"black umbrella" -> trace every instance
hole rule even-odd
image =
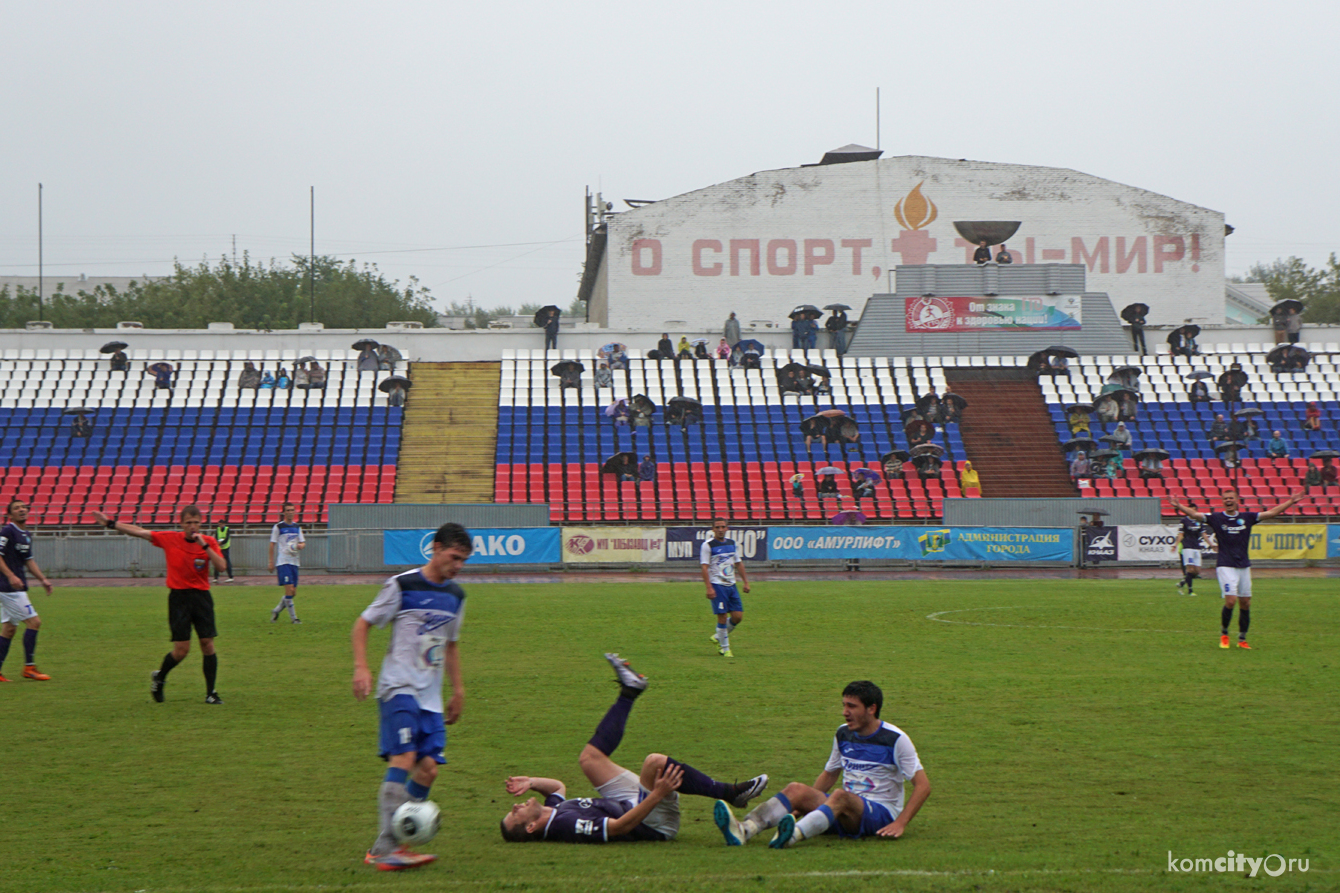
[[[1137,377],[1141,375],[1144,371],[1139,367],[1127,365],[1114,369],[1109,378],[1109,382],[1114,377],[1121,375],[1133,375]]]
[[[630,401],[630,408],[635,412],[648,415],[653,414],[657,406],[645,395],[639,394],[633,396]]]
[[[831,378],[831,372],[822,366],[812,365],[807,365],[803,367],[808,373],[819,376],[823,378]]]
[[[1202,371],[1193,372],[1185,377],[1192,380],[1212,379],[1216,376],[1211,372],[1202,370]]]
[[[1228,441],[1217,444],[1214,448],[1216,452],[1223,453],[1230,450],[1241,450],[1246,448],[1246,444],[1238,441]]]
[[[789,362],[778,369],[778,377],[787,377],[796,376],[805,377],[810,374],[806,365],[796,362]]]
[[[1116,443],[1120,442],[1124,443],[1124,440],[1113,434],[1100,436],[1099,440],[1106,443]]]
[[[393,388],[398,386],[408,391],[412,386],[413,382],[404,376],[394,375],[386,378],[378,384],[378,389],[384,393],[390,393]]]
[[[1186,324],[1174,330],[1168,335],[1168,343],[1173,343],[1177,337],[1182,339],[1193,338],[1199,335],[1201,330],[1199,326],[1192,324]]]
[[[852,309],[849,305],[838,303],[825,305],[823,309],[829,311],[846,311]]]
[[[378,341],[368,338],[364,338],[357,341],[352,344],[352,349],[360,351],[371,349],[375,349],[380,346]]]
[[[1096,517],[1107,517],[1110,513],[1106,511],[1098,509],[1081,509],[1076,514],[1089,515]]]
[[[1286,299],[1275,304],[1271,309],[1271,314],[1286,312],[1294,312],[1301,313],[1305,307],[1301,301],[1294,299]]]
[[[859,437],[859,429],[857,423],[852,418],[840,418],[833,421],[831,425],[831,431],[836,438],[847,443],[854,443]]]
[[[753,352],[761,355],[765,351],[765,346],[762,342],[755,339],[744,339],[733,345],[733,350],[743,353]]]
[[[76,416],[88,414],[95,411],[81,407],[77,407],[75,408],[67,408],[61,413],[64,415],[76,415]]]
[[[113,353],[120,350],[123,350],[129,346],[125,341],[112,341],[103,345],[99,350],[99,352],[104,354]]]
[[[906,451],[900,450],[894,450],[883,455],[880,460],[882,465],[887,465],[891,462],[903,463],[909,460],[911,454]]]
[[[798,318],[817,319],[823,314],[815,305],[806,304],[798,306],[788,315],[790,319],[794,320]]]
[[[1119,451],[1108,449],[1104,449],[1092,453],[1088,455],[1088,459],[1105,461],[1116,457],[1120,455]]]
[[[1059,345],[1055,345],[1047,348],[1042,352],[1050,356],[1061,356],[1070,359],[1076,359],[1079,355],[1076,351],[1068,347]]]
[[[923,419],[915,419],[906,423],[904,430],[910,445],[915,445],[923,443],[931,438],[934,434],[935,429],[933,425]]]
[[[1332,449],[1322,449],[1314,452],[1308,457],[1311,459],[1331,459],[1340,458],[1340,453]]]
[[[1151,458],[1163,461],[1170,459],[1170,454],[1165,450],[1158,448],[1144,449],[1134,454],[1134,459],[1141,461]]]
[[[1149,311],[1148,305],[1141,303],[1134,303],[1125,307],[1121,312],[1121,318],[1128,322],[1133,323],[1139,318],[1146,316]]]
[[[307,355],[298,359],[297,363],[301,364],[305,363],[314,362],[319,362],[316,357],[311,355]]]
[[[550,371],[553,375],[560,376],[567,374],[575,373],[579,374],[586,370],[582,363],[572,360],[563,360],[552,366]]]
[[[941,457],[944,453],[944,449],[941,445],[933,443],[924,443],[913,448],[910,453],[913,460],[927,456]]]
[[[1236,418],[1248,418],[1265,415],[1264,411],[1258,408],[1245,408],[1233,411],[1233,416]]]
[[[1066,454],[1077,450],[1087,452],[1091,451],[1097,448],[1097,442],[1091,438],[1073,438],[1063,443],[1063,448]]]
[[[628,469],[636,469],[637,463],[637,456],[632,452],[625,451],[617,453],[605,460],[601,467],[601,473],[613,474],[630,473]]]
[[[146,372],[151,373],[156,375],[162,372],[172,372],[172,366],[165,362],[158,362],[146,367]]]
[[[1277,347],[1268,353],[1266,357],[1266,361],[1268,365],[1274,365],[1283,363],[1291,356],[1301,356],[1310,359],[1311,355],[1305,348],[1295,344],[1284,344]]]
[[[822,416],[816,415],[805,419],[800,422],[799,429],[801,434],[808,437],[823,436],[827,434],[831,427],[829,419]]]
[[[906,409],[900,411],[900,418],[905,424],[911,421],[917,420],[921,420],[923,416],[922,412],[918,409],[914,407]]]
[[[543,328],[548,323],[550,315],[560,315],[562,311],[555,305],[546,305],[538,310],[533,317],[533,322],[534,326]]]
[[[968,401],[961,396],[955,393],[950,393],[942,397],[942,403],[952,408],[955,413],[959,413],[968,406]]]
[[[1066,406],[1065,409],[1066,413],[1070,413],[1078,411],[1087,414],[1091,414],[1094,410],[1093,404],[1081,403]]]
[[[697,409],[701,410],[702,405],[699,400],[682,396],[671,397],[667,402],[673,406],[681,406],[687,409]]]
[[[1219,378],[1219,382],[1221,386],[1226,383],[1235,385],[1240,388],[1246,385],[1248,381],[1248,377],[1245,372],[1240,369],[1231,369],[1222,374]]]

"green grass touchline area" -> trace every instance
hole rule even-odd
[[[17,638],[4,666],[0,728],[8,772],[0,892],[132,891],[599,890],[1099,890],[1335,889],[1340,886],[1336,589],[1334,580],[1259,579],[1252,610],[1251,651],[1218,648],[1220,600],[1208,579],[1194,598],[1174,592],[1175,580],[993,582],[986,574],[975,582],[764,582],[745,597],[745,622],[732,634],[733,660],[718,657],[708,638],[714,626],[700,583],[611,585],[470,585],[460,647],[468,697],[432,798],[442,807],[443,831],[425,850],[442,859],[417,871],[380,875],[361,861],[376,832],[377,706],[351,697],[350,625],[376,592],[373,586],[300,586],[297,603],[303,625],[269,621],[278,588],[217,587],[221,707],[205,705],[198,646],[169,677],[164,704],[150,701],[149,676],[168,648],[165,588],[58,588],[54,597],[32,592],[43,621],[36,661],[52,682],[21,681],[22,643]],[[575,797],[590,792],[575,759],[617,692],[604,651],[618,651],[652,682],[635,706],[616,761],[636,770],[647,752],[664,752],[728,782],[768,772],[773,794],[792,779],[812,783],[828,757],[846,682],[870,678],[885,691],[884,717],[912,736],[935,793],[898,842],[815,840],[782,852],[767,849],[768,832],[742,849],[724,847],[706,798],[682,797],[682,829],[676,842],[589,846],[503,843],[496,826],[512,801],[502,786],[510,773],[558,777]],[[1221,858],[1229,852],[1309,860],[1309,870],[1243,881],[1242,872],[1168,871],[1168,860]],[[385,631],[373,631],[374,670],[386,645]]]

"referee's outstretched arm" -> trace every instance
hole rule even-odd
[[[152,531],[124,522],[116,521],[99,511],[93,511],[93,515],[98,522],[108,529],[128,535],[152,541]]]

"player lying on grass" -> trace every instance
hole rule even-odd
[[[596,798],[565,799],[566,785],[557,779],[522,776],[508,777],[506,791],[516,797],[532,790],[544,796],[543,804],[534,797],[514,806],[501,822],[502,838],[511,842],[540,841],[594,843],[671,840],[678,834],[680,814],[677,792],[727,800],[742,808],[767,786],[768,775],[760,775],[743,783],[729,784],[715,780],[684,763],[663,754],[651,753],[643,761],[640,778],[609,759],[621,741],[634,700],[646,689],[649,680],[633,671],[617,654],[605,654],[620,682],[620,692],[577,759],[584,774],[600,795]]]
[[[825,833],[836,833],[842,838],[882,837],[898,839],[931,793],[931,786],[911,741],[901,729],[879,719],[883,698],[881,690],[869,680],[850,683],[842,693],[844,724],[837,729],[830,758],[812,787],[795,781],[740,820],[736,819],[727,803],[718,801],[713,815],[729,846],[740,846],[770,826],[778,828],[769,846],[779,849]],[[904,807],[904,783],[910,779],[915,789]],[[831,795],[827,793],[837,779],[840,769],[844,787]]]

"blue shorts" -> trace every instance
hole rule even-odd
[[[291,585],[297,586],[299,578],[299,568],[295,565],[278,565],[276,569],[278,580],[278,584],[282,586]]]
[[[827,833],[836,833],[842,838],[857,839],[867,836],[873,836],[882,828],[892,823],[896,819],[884,805],[861,797],[864,807],[860,824],[855,832],[849,831],[843,827],[840,821],[834,822]]]
[[[743,612],[742,600],[736,586],[732,585],[712,584],[715,594],[711,602],[713,614],[718,615],[734,612]]]
[[[380,756],[385,759],[392,755],[414,752],[418,758],[431,757],[439,764],[446,764],[444,752],[446,736],[443,714],[421,709],[416,699],[411,695],[402,694],[380,702]]]

